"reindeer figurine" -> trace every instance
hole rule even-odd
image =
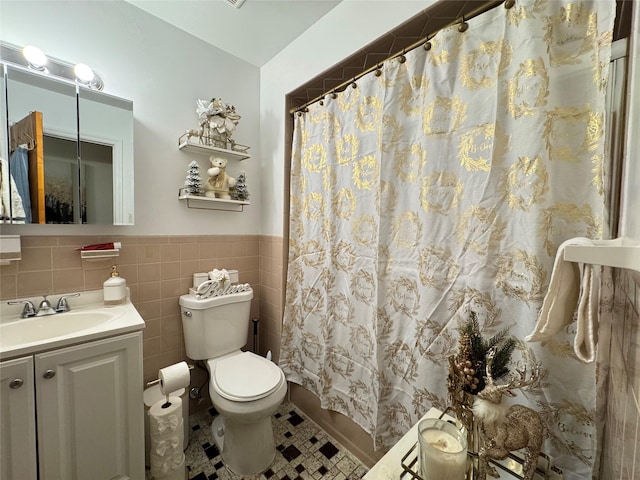
[[[544,426],[541,416],[534,410],[521,405],[513,405],[509,407],[502,405],[503,395],[516,396],[511,390],[525,387],[537,382],[542,367],[538,363],[530,378],[526,380],[526,367],[516,368],[520,378],[513,376],[507,385],[495,385],[490,371],[496,350],[492,349],[487,353],[486,370],[486,387],[478,393],[473,408],[474,415],[479,421],[484,444],[479,451],[479,480],[486,480],[487,473],[493,477],[499,476],[495,468],[489,465],[489,459],[504,459],[513,451],[525,449],[524,455],[523,476],[524,480],[532,480],[537,465],[537,461],[542,445],[544,434]]]

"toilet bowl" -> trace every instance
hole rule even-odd
[[[250,352],[236,352],[219,359],[212,359],[206,362],[211,375],[209,391],[213,405],[220,414],[212,423],[212,436],[221,454],[224,463],[233,472],[240,475],[250,475],[260,473],[268,469],[275,457],[276,452],[271,417],[277,410],[284,399],[287,391],[287,384],[281,369],[271,361]]]
[[[233,472],[240,475],[253,475],[266,471],[273,461],[276,453],[271,421],[271,417],[283,401],[287,391],[287,384],[282,370],[273,362],[250,352],[242,351],[248,337],[250,307],[253,292],[247,284],[243,284],[244,289],[207,298],[193,294],[181,295],[180,300],[185,345],[187,356],[192,359],[205,361],[210,375],[209,390],[213,405],[219,413],[212,424],[212,435],[226,466]]]

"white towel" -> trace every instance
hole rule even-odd
[[[0,203],[0,217],[8,219],[18,219],[23,220],[19,223],[24,223],[25,215],[25,211],[23,207],[23,201],[19,193],[13,177],[9,173],[9,167],[8,163],[4,158],[0,158],[0,180],[1,184],[0,189],[1,194]]]
[[[566,241],[561,244],[557,251],[550,282],[535,329],[525,340],[531,342],[546,342],[554,335],[560,332],[576,318],[577,325],[574,343],[574,351],[580,360],[587,363],[594,361],[596,355],[597,333],[599,321],[600,267],[588,264],[570,262],[564,260],[564,248],[569,245],[593,245],[593,240],[581,237],[577,237]]]

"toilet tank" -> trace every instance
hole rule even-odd
[[[203,360],[217,357],[241,349],[247,342],[250,320],[250,307],[254,292],[250,289],[239,293],[228,294],[202,300],[191,294],[181,296],[179,302],[180,303],[186,353],[188,357],[194,360]]]

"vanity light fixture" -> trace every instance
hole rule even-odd
[[[95,75],[92,69],[87,65],[83,63],[79,63],[74,66],[74,72],[78,80],[84,83],[88,83],[94,80]]]
[[[30,45],[23,48],[15,45],[0,41],[0,63],[11,64],[31,69],[50,76],[64,79],[94,90],[102,90],[104,86],[102,79],[98,76],[94,70],[84,63],[73,64],[55,58],[47,57],[42,50],[34,46]]]
[[[92,89],[98,90],[102,90],[104,85],[100,77],[96,75],[92,68],[86,64],[82,63],[77,63],[73,69],[77,82],[88,87]]]
[[[23,55],[27,62],[29,68],[40,71],[46,71],[45,66],[47,62],[47,58],[43,51],[37,47],[30,45],[24,47],[22,51]]]

